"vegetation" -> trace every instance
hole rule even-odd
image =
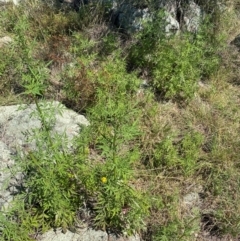
[[[108,7],[98,3],[85,6],[77,12],[70,9],[61,9],[53,4],[32,0],[17,7],[10,4],[0,8],[0,35],[13,37],[13,42],[0,48],[0,105],[23,103],[35,103],[42,128],[33,130],[30,137],[36,144],[36,150],[29,151],[26,155],[17,157],[16,171],[21,171],[24,177],[21,190],[8,210],[0,210],[0,240],[32,240],[50,228],[72,229],[82,216],[89,226],[126,235],[140,234],[144,240],[160,241],[165,240],[205,240],[200,236],[204,231],[217,236],[229,235],[234,238],[239,235],[240,214],[239,157],[239,121],[240,117],[238,71],[236,50],[227,44],[235,34],[234,30],[239,22],[237,15],[238,1],[229,2],[227,6],[229,10],[221,12],[213,0],[207,6],[204,1],[198,1],[207,9],[205,19],[197,33],[182,33],[178,35],[165,36],[161,29],[164,15],[156,12],[155,21],[146,24],[144,30],[129,36],[110,25]],[[58,100],[77,112],[85,115],[90,122],[90,126],[82,127],[80,133],[73,141],[71,149],[67,148],[69,143],[65,135],[52,134],[51,130],[54,125],[55,113],[63,111],[49,104],[48,100]],[[146,88],[141,87],[144,81],[148,83]]]

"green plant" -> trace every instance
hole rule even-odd
[[[165,241],[178,240],[182,241],[189,240],[193,240],[193,232],[199,229],[195,226],[193,226],[191,222],[194,220],[192,220],[190,221],[186,219],[187,220],[177,220],[177,219],[170,222],[164,226],[162,227],[155,227],[154,234],[152,238],[153,241]]]
[[[16,94],[17,95],[24,91],[23,90],[23,89],[20,83],[19,84],[19,79],[21,79],[21,73],[23,70],[25,66],[24,65],[24,59],[28,54],[24,53],[25,49],[24,45],[20,43],[26,40],[21,37],[16,37],[16,43],[14,38],[12,42],[0,48],[1,55],[0,74],[1,79],[0,84],[0,90],[2,94],[5,98],[12,93]],[[26,20],[24,17],[17,23],[19,24],[12,27],[11,31],[16,31],[17,34],[21,32],[20,28],[24,29],[25,32],[27,27]],[[3,16],[1,16],[1,20],[5,18],[6,17],[3,13]],[[24,35],[22,32],[22,36]]]
[[[19,84],[16,80],[16,79],[20,78],[20,74],[18,72],[13,66],[16,66],[19,62],[18,63],[19,60],[14,50],[11,46],[5,46],[4,48],[0,48],[0,54],[1,58],[0,65],[0,91],[1,95],[5,100],[2,100],[1,103],[5,101],[7,97],[12,94],[16,94],[17,95],[20,91],[21,93],[21,88]]]
[[[96,204],[93,209],[96,214],[94,219],[96,226],[106,229],[106,228],[116,230],[123,231],[130,234],[144,227],[144,217],[148,212],[148,203],[141,193],[135,190],[131,184],[134,180],[134,163],[138,161],[140,153],[138,147],[134,144],[134,140],[139,136],[138,117],[139,114],[135,107],[130,90],[136,89],[136,80],[134,76],[126,73],[125,64],[116,57],[115,61],[104,64],[99,72],[97,79],[99,87],[97,89],[96,102],[95,106],[89,109],[89,119],[91,120],[90,135],[87,145],[92,147],[99,159],[99,163],[91,159],[91,154],[89,160],[92,170],[91,172],[82,171],[86,169],[81,163],[76,174],[88,191],[89,199],[94,199]],[[82,147],[84,158],[86,147],[86,142]],[[80,142],[82,146],[83,141]]]
[[[33,240],[33,235],[31,239],[31,234],[33,234],[33,232],[34,228],[38,229],[38,223],[37,223],[33,220],[31,220],[30,216],[23,207],[24,207],[23,202],[23,198],[18,197],[17,199],[18,203],[16,201],[13,208],[12,206],[6,213],[4,210],[1,210],[0,217],[0,240],[4,241],[6,240],[10,240],[19,241],[24,239],[24,240],[28,241]],[[21,223],[21,222],[24,218],[25,219],[25,223]],[[28,225],[26,225],[27,223],[28,221]]]
[[[94,50],[96,43],[90,40],[82,34],[74,33],[72,43],[70,47],[70,51],[73,56],[75,60],[72,64],[66,67],[62,73],[61,76],[63,80],[63,86],[64,96],[63,101],[67,106],[76,111],[83,111],[87,108],[93,105],[95,101],[96,89],[97,85],[94,81],[93,75],[91,67],[96,59],[96,55]]]
[[[198,168],[198,163],[201,152],[202,145],[204,140],[202,135],[199,133],[190,132],[185,136],[181,142],[179,150],[180,156],[181,156],[180,161],[180,165],[182,168],[185,175],[189,176],[194,174],[194,173]]]
[[[75,213],[79,204],[81,203],[81,197],[77,192],[76,183],[71,178],[68,171],[70,167],[74,164],[70,155],[63,150],[59,151],[63,144],[62,141],[65,138],[62,136],[54,136],[50,138],[61,140],[53,143],[51,141],[45,146],[38,146],[38,152],[30,153],[27,160],[25,160],[24,174],[26,179],[25,186],[28,190],[26,199],[28,207],[26,207],[31,209],[34,216],[44,215],[45,222],[52,227],[57,227],[61,226],[64,230],[66,228],[71,224],[72,224],[75,218]],[[42,141],[38,135],[38,137],[41,143],[47,138],[44,135]]]
[[[153,81],[152,83],[153,87],[160,91],[167,98],[181,98],[186,99],[191,98],[196,90],[197,86],[197,80],[200,76],[199,71],[194,65],[195,59],[200,58],[197,56],[197,52],[193,45],[190,42],[186,41],[179,42],[177,45],[173,42],[167,40],[167,41],[162,43],[159,46],[156,56],[153,57],[156,61],[156,66],[153,72]]]
[[[117,33],[112,33],[110,32],[103,37],[99,47],[100,49],[100,53],[99,55],[104,57],[111,54],[114,50],[118,50],[117,49],[119,42],[118,38]]]
[[[165,14],[161,12],[155,14],[154,21],[146,25],[144,30],[136,36],[137,41],[136,45],[131,46],[129,53],[129,65],[133,68],[139,67],[147,70],[151,79],[150,83],[154,90],[162,99],[187,100],[192,98],[198,87],[198,81],[202,78],[204,78],[215,71],[219,65],[219,61],[218,52],[224,41],[219,33],[210,38],[209,36],[212,36],[214,29],[214,25],[207,18],[200,28],[198,32],[194,34],[190,33],[182,33],[166,37],[163,27],[164,25]]]
[[[31,3],[26,3],[25,9],[27,6],[29,9],[27,16],[29,23],[31,31],[29,35],[36,39],[40,41],[44,40],[44,42],[49,41],[49,37],[54,36],[58,36],[62,35],[69,36],[75,31],[80,30],[82,25],[80,15],[75,11],[71,10],[67,11],[62,10],[55,6],[49,4],[45,2],[41,2],[37,1],[37,4],[31,5]]]
[[[182,140],[177,143],[172,136],[167,136],[158,144],[154,150],[154,154],[152,166],[158,170],[161,171],[160,167],[165,168],[165,167],[172,168],[180,167],[185,175],[192,175],[198,167],[197,163],[200,155],[201,147],[203,143],[203,138],[201,134],[197,133],[189,133],[184,136]]]
[[[93,25],[101,23],[104,21],[108,14],[110,7],[108,2],[97,2],[91,1],[87,4],[82,4],[81,6],[78,10],[79,23],[81,27],[81,29],[85,29]]]
[[[21,78],[21,84],[24,89],[24,95],[36,104],[37,115],[41,123],[41,128],[33,131],[31,138],[35,145],[36,149],[31,151],[25,156],[24,156],[20,165],[20,169],[24,176],[23,186],[24,188],[23,194],[24,198],[23,208],[28,215],[24,215],[19,208],[6,218],[12,223],[3,228],[3,237],[7,237],[13,232],[12,228],[20,229],[21,232],[23,226],[31,235],[31,229],[36,228],[40,230],[45,230],[45,227],[57,227],[61,226],[64,230],[69,225],[73,223],[75,217],[75,213],[81,199],[77,191],[76,184],[72,180],[68,172],[69,166],[73,165],[73,159],[70,154],[69,150],[65,150],[67,140],[65,135],[53,135],[51,131],[54,124],[56,112],[62,111],[53,106],[49,106],[39,101],[45,90],[46,86],[45,81],[47,77],[45,66],[39,62],[35,61],[32,55],[32,47],[25,36],[28,25],[26,19],[22,18],[22,22],[15,26],[15,30],[17,34],[16,44],[22,48],[22,53],[23,60],[21,64],[19,63],[18,69],[22,71]],[[18,216],[18,222],[10,221],[12,215]],[[19,236],[23,238],[28,234],[24,232],[24,236]]]

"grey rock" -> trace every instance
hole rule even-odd
[[[165,21],[166,21],[165,32],[168,36],[169,35],[173,33],[177,33],[179,31],[180,27],[179,23],[170,13],[166,12],[166,16]]]
[[[2,141],[9,147],[16,150],[16,147],[29,145],[28,140],[28,136],[32,130],[41,128],[41,122],[37,114],[35,104],[29,105],[22,105],[6,106],[0,107],[0,111],[1,115],[0,120],[0,125],[1,127],[0,132],[2,136]],[[49,102],[42,105],[42,111],[47,112],[51,109],[51,115],[47,117],[48,122],[53,122],[52,133],[64,134],[64,132],[70,141],[80,130],[80,125],[88,125],[89,123],[84,116],[79,115],[73,111],[67,109],[62,105],[58,102]]]
[[[0,210],[7,208],[8,204],[12,201],[13,197],[11,196],[11,192],[8,190],[7,190],[9,182],[10,182],[11,178],[11,173],[9,169],[12,165],[13,167],[14,162],[11,157],[11,153],[6,144],[1,141],[0,142]],[[1,135],[0,138],[2,137]]]
[[[137,234],[133,236],[127,237],[112,235],[110,234],[108,238],[108,241],[140,241],[140,238],[138,234],[137,236]]]
[[[80,237],[80,235],[72,232],[68,230],[66,231],[68,232],[64,233],[60,230],[62,229],[57,229],[56,231],[52,230],[50,230],[41,236],[36,240],[41,241],[78,241],[78,240]]]
[[[80,235],[72,232],[68,230],[67,231],[64,235],[64,233],[62,233],[61,229],[57,229],[56,231],[52,230],[50,230],[41,236],[36,240],[41,241],[79,241]]]
[[[78,241],[90,241],[88,240],[97,241],[108,241],[108,234],[105,232],[100,230],[86,229],[85,230],[81,230],[83,231],[79,233],[80,235],[80,239],[79,237]]]
[[[192,32],[197,32],[197,30],[198,30],[203,17],[203,14],[201,10],[200,6],[198,6],[195,2],[191,1],[190,2],[186,7],[184,11],[184,24],[187,31]]]
[[[183,201],[184,205],[188,207],[189,208],[196,206],[199,206],[200,200],[199,194],[195,192],[190,192],[192,193],[188,193],[185,197],[184,195]]]
[[[140,237],[138,235],[134,236],[126,237],[113,235],[109,235],[104,231],[98,230],[94,230],[90,228],[82,228],[84,229],[79,229],[77,233],[74,233],[68,230],[67,230],[66,234],[62,233],[61,229],[57,229],[56,231],[50,230],[44,234],[40,236],[37,240],[40,241],[140,241]]]
[[[130,34],[139,31],[143,29],[144,22],[145,23],[153,20],[152,19],[152,18],[148,8],[141,9],[137,8],[130,4],[122,4],[118,9],[117,23],[118,27],[122,28]]]
[[[149,23],[153,21],[154,15],[147,7],[143,9],[137,8],[130,4],[122,4],[118,9],[117,26],[121,27],[122,28],[130,34],[133,33],[137,32],[143,29],[145,23]],[[169,1],[165,2],[160,2],[158,5],[157,9],[163,9],[165,13],[165,19],[164,17],[165,23],[163,21],[163,28],[165,24],[165,34],[169,35],[172,33],[176,33],[180,28],[179,23],[176,19],[176,13],[177,9],[175,1]]]
[[[167,24],[165,28],[167,34],[171,33],[172,32],[176,33],[175,32],[180,29],[180,25],[182,25],[183,29],[188,31],[191,32],[196,32],[198,29],[203,16],[202,10],[201,10],[200,6],[195,3],[195,2],[190,0],[188,1],[181,1],[171,0],[169,1],[165,0],[161,0],[159,3],[159,7],[160,9],[164,9],[167,16],[166,21]],[[180,14],[182,16],[177,16]],[[180,18],[183,17],[183,19]]]
[[[0,157],[1,167],[3,168],[7,168],[10,164],[10,166],[14,164],[14,163],[11,159],[11,153],[6,144],[2,141],[0,141]],[[4,136],[0,135],[1,140],[3,137]],[[0,183],[1,181],[1,172],[0,174]],[[1,129],[1,125],[0,127]],[[1,132],[0,133],[1,134]]]
[[[201,221],[201,204],[202,204],[199,192],[202,188],[203,187],[199,186],[195,188],[193,188],[192,192],[187,193],[183,198],[182,203],[182,209],[184,214],[184,218],[191,220],[191,223],[188,224],[192,227],[191,235],[193,238],[194,241],[196,239],[194,239],[198,234]]]

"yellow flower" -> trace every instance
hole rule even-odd
[[[101,179],[102,183],[106,183],[107,182],[107,178],[106,177],[102,177]]]

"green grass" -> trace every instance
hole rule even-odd
[[[239,183],[239,143],[240,120],[239,97],[240,89],[236,82],[239,75],[236,64],[232,59],[237,54],[227,46],[227,36],[233,36],[233,29],[229,24],[230,20],[238,24],[233,7],[230,19],[228,13],[222,15],[218,30],[214,24],[218,18],[217,12],[206,21],[197,35],[185,34],[163,38],[161,31],[155,31],[160,21],[146,26],[144,31],[134,36],[127,36],[107,26],[108,14],[105,14],[103,6],[91,6],[82,9],[79,13],[68,10],[63,11],[36,1],[17,8],[9,4],[0,14],[0,30],[2,36],[7,35],[13,37],[13,43],[0,49],[0,106],[21,103],[35,103],[43,127],[33,132],[31,138],[37,141],[37,149],[21,157],[18,167],[24,175],[23,192],[18,195],[11,207],[0,214],[0,224],[1,240],[34,240],[35,234],[40,234],[51,228],[61,227],[64,231],[73,226],[82,212],[88,211],[88,226],[129,235],[139,232],[145,240],[161,241],[166,240],[194,240],[197,234],[201,241],[201,220],[211,220],[205,231],[211,232],[211,226],[215,228],[215,235],[225,235],[236,236],[240,233],[239,220],[240,207],[238,202],[240,194]],[[73,142],[73,150],[68,150],[66,137],[57,134],[53,137],[50,133],[55,117],[45,110],[44,100],[58,100],[77,112],[85,115],[91,124],[83,129]],[[186,196],[199,194],[200,201],[191,206],[186,203]],[[150,86],[145,90],[139,89],[144,78]]]

